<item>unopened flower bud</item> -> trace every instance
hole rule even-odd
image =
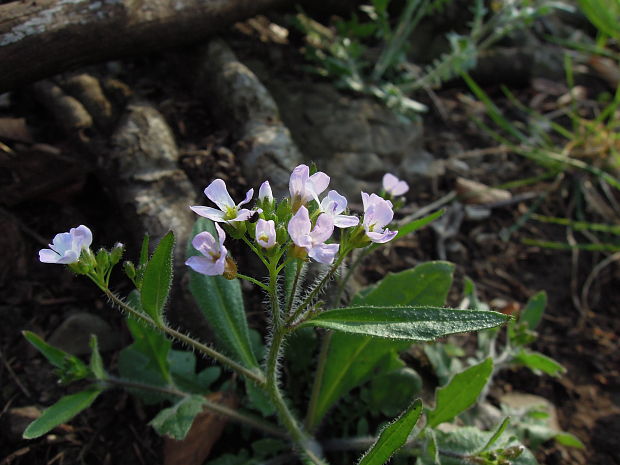
[[[123,268],[125,272],[129,279],[133,280],[136,276],[136,271],[134,265],[131,261],[125,261],[123,265]]]
[[[113,248],[110,253],[109,259],[111,265],[115,265],[119,262],[122,257],[124,251],[124,247],[123,243],[117,242]]]

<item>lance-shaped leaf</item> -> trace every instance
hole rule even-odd
[[[437,390],[436,399],[436,405],[434,409],[427,414],[427,427],[434,427],[444,422],[449,421],[473,405],[488,381],[493,369],[493,360],[489,358],[479,364],[473,366],[460,373],[456,374],[447,385]]]
[[[167,300],[172,280],[172,257],[174,245],[174,236],[171,231],[162,238],[147,265],[145,269],[140,292],[142,308],[153,320],[159,324],[163,324],[163,310]]]
[[[80,412],[90,406],[102,391],[102,389],[96,386],[93,386],[83,391],[63,397],[56,403],[44,411],[41,416],[29,425],[23,433],[24,439],[31,439],[39,437],[47,433],[57,426],[68,421]]]
[[[230,356],[249,368],[254,368],[259,366],[252,348],[239,279],[228,280],[221,276],[208,276],[190,271],[189,288],[214,333],[218,343]],[[194,225],[192,237],[206,230],[217,237],[217,233],[212,221],[201,217]],[[199,254],[189,243],[187,250],[187,256]]]
[[[457,310],[437,307],[423,306],[378,307],[372,306],[361,306],[326,311],[304,322],[304,326],[312,325],[353,334],[360,334],[377,337],[415,341],[431,341],[447,335],[496,327],[508,321],[511,317],[497,312],[472,310]]]
[[[540,291],[529,299],[525,307],[521,312],[519,319],[519,323],[523,322],[527,323],[530,329],[534,330],[541,321],[547,302],[547,296],[545,291]]]
[[[307,414],[306,423],[309,429],[313,429],[321,420],[332,405],[342,396],[354,388],[379,375],[400,369],[404,364],[398,356],[398,352],[409,347],[410,341],[385,339],[340,332],[335,332],[324,342],[326,353],[325,361],[317,368],[311,400]],[[439,306],[443,305],[452,282],[453,264],[437,261],[422,264],[414,268],[397,273],[391,273],[375,285],[366,289],[352,300],[354,305],[420,305]]]
[[[566,372],[566,369],[556,361],[549,357],[543,354],[526,350],[522,350],[516,355],[515,360],[523,364],[534,372],[541,371],[552,376],[556,377]]]
[[[88,377],[91,373],[88,367],[77,357],[49,344],[36,334],[29,331],[23,331],[22,333],[27,340],[38,350],[42,353],[51,364],[58,368],[57,372],[60,378],[61,382],[66,383],[79,380]]]
[[[385,427],[380,433],[376,443],[368,450],[360,460],[358,465],[384,465],[394,453],[404,445],[420,417],[422,412],[422,402],[418,399],[392,423]]]

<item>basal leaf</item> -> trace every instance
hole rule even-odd
[[[172,344],[163,334],[128,317],[126,321],[134,342],[120,352],[118,366],[120,374],[123,378],[141,383],[150,384],[157,386],[164,386],[172,384],[172,377],[168,357]],[[154,403],[165,399],[161,395],[148,391],[131,391],[148,403]]]
[[[360,460],[358,465],[384,465],[389,459],[398,449],[404,445],[420,417],[422,412],[422,402],[418,399],[392,423],[385,427],[381,432],[377,441],[365,454]]]
[[[501,313],[489,311],[465,310],[457,310],[437,307],[423,306],[380,307],[368,306],[361,306],[330,310],[324,312],[304,322],[301,326],[317,326],[343,332],[378,337],[416,341],[431,341],[447,335],[496,327],[508,321],[510,317]]]
[[[436,399],[436,405],[434,409],[427,414],[427,426],[432,428],[444,422],[449,421],[473,405],[488,381],[493,369],[493,360],[489,358],[479,364],[473,366],[454,376],[446,386],[437,390]]]
[[[165,435],[177,440],[182,440],[187,434],[196,416],[203,411],[204,398],[199,395],[192,395],[183,398],[171,407],[162,410],[148,423],[161,435]]]
[[[545,291],[541,291],[531,297],[525,307],[521,312],[519,319],[520,324],[522,322],[528,323],[529,329],[535,329],[541,320],[547,303],[547,296]]]
[[[174,245],[174,236],[171,231],[162,238],[147,265],[144,272],[142,283],[140,291],[142,308],[156,323],[163,324],[163,310],[167,300],[172,280],[172,257]]]
[[[422,380],[419,374],[414,370],[408,367],[404,367],[397,370],[381,375],[373,377],[368,387],[368,406],[372,412],[377,413],[381,412],[388,417],[393,417],[403,410],[407,405],[422,389]]]
[[[221,276],[207,276],[189,270],[190,276],[189,288],[191,292],[213,331],[219,345],[233,358],[250,369],[260,366],[253,352],[244,307],[240,284],[238,279],[228,280]],[[192,236],[204,231],[208,231],[215,235],[217,234],[212,222],[204,218],[200,218],[195,224]],[[188,248],[188,256],[199,254],[189,243]]]
[[[63,397],[56,403],[45,410],[40,417],[30,424],[23,433],[24,439],[31,439],[39,437],[47,433],[57,426],[68,421],[80,412],[90,406],[102,391],[100,387],[93,386],[83,391]]]
[[[390,273],[375,285],[363,294],[356,295],[350,305],[375,305],[379,306],[398,305],[417,305],[440,306],[444,304],[448,292],[451,286],[454,267],[451,263],[439,261],[432,261],[398,273]]]
[[[521,363],[533,371],[541,371],[549,375],[557,377],[566,372],[566,369],[560,364],[554,360],[540,353],[524,350],[522,350],[516,355],[515,360]]]
[[[446,432],[434,429],[438,449],[448,453],[440,455],[441,465],[471,465],[477,456],[487,454],[487,458],[479,460],[480,463],[493,463],[488,460],[488,452],[480,452],[495,433],[482,431],[474,427],[459,427]],[[503,451],[510,448],[514,451],[520,451],[518,457],[509,459],[510,465],[539,465],[531,452],[515,439],[514,435],[506,431],[496,440],[494,452],[497,457],[503,455]],[[423,456],[418,459],[417,465],[436,465],[427,457]]]
[[[98,347],[98,341],[96,335],[92,333],[89,343],[91,350],[91,354],[89,366],[95,378],[100,380],[106,378],[107,376],[103,365],[103,361]]]
[[[314,383],[313,392],[306,420],[307,425],[311,430],[318,425],[327,412],[339,398],[354,388],[368,381],[373,377],[402,368],[404,364],[398,357],[398,352],[409,347],[410,341],[393,340],[340,332],[329,334],[329,339],[325,342],[327,353],[324,365],[318,368]],[[453,264],[437,261],[424,263],[412,269],[390,274],[371,288],[367,288],[353,299],[353,304],[360,305],[420,305],[443,306],[452,282]]]

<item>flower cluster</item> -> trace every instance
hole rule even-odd
[[[236,238],[243,238],[262,258],[281,257],[285,251],[292,257],[303,260],[310,259],[323,264],[332,264],[339,257],[343,257],[355,248],[364,247],[372,243],[384,243],[393,239],[398,233],[387,228],[393,219],[394,207],[389,198],[407,193],[409,185],[388,173],[383,177],[383,191],[387,199],[375,194],[361,193],[364,212],[362,218],[348,214],[347,199],[335,190],[329,190],[321,200],[320,196],[328,189],[330,177],[321,171],[310,174],[310,168],[303,164],[296,167],[291,174],[289,182],[289,197],[278,203],[274,198],[269,182],[263,182],[258,191],[258,198],[252,209],[243,207],[252,201],[254,189],[248,191],[243,201],[235,203],[222,179],[215,179],[204,191],[205,195],[217,208],[206,206],[190,206],[192,211],[215,222],[214,234],[205,230],[193,238],[192,245],[200,254],[186,260],[187,265],[200,274],[234,277],[236,273],[236,266],[224,244],[227,233]],[[81,225],[68,232],[57,234],[48,248],[39,251],[40,262],[72,265],[76,271],[89,270],[97,264],[91,251],[92,233],[88,227]],[[110,254],[105,264],[116,263],[122,253],[122,245],[118,244]],[[333,239],[335,228],[339,228],[338,241]]]
[[[226,234],[220,224],[234,237],[248,237],[259,246],[253,249],[262,256],[277,255],[279,251],[287,249],[292,257],[303,259],[309,258],[323,264],[332,264],[338,256],[343,256],[354,248],[367,246],[371,243],[384,243],[393,239],[398,232],[387,229],[394,216],[392,202],[375,194],[361,193],[364,210],[362,219],[348,213],[346,198],[334,190],[329,190],[321,200],[320,196],[328,189],[330,177],[321,171],[310,174],[310,168],[303,164],[296,167],[291,174],[289,182],[289,197],[278,204],[274,199],[269,182],[265,181],[259,188],[258,199],[253,209],[241,208],[252,200],[254,190],[250,189],[242,202],[236,204],[230,195],[223,180],[217,178],[204,190],[205,196],[219,208],[196,206],[189,207],[199,215],[216,222],[217,239],[209,232],[203,232],[197,235],[191,243],[202,255],[188,259],[186,264],[196,271],[208,275],[224,275],[227,250],[224,245]],[[389,173],[383,178],[383,190],[389,198],[404,194],[408,189],[407,184]],[[339,243],[333,240],[334,228],[340,228]]]

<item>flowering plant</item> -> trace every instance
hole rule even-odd
[[[163,237],[149,258],[147,236],[137,264],[127,261],[122,268],[136,288],[125,300],[109,289],[109,276],[123,253],[122,243],[110,250],[91,251],[92,233],[83,225],[55,237],[49,249],[41,250],[41,262],[67,264],[73,272],[90,278],[125,316],[135,342],[120,354],[119,377],[106,372],[93,338],[90,364],[48,345],[33,332],[24,335],[58,368],[64,381],[87,379],[92,383],[86,390],[64,397],[30,425],[23,435],[28,438],[38,437],[90,405],[103,390],[122,385],[149,402],[170,402],[173,406],[163,409],[150,423],[159,433],[181,440],[188,432],[196,415],[206,409],[291,443],[291,448],[304,463],[324,464],[333,459],[328,451],[367,447],[359,462],[363,465],[384,464],[401,446],[415,452],[421,463],[453,463],[457,459],[477,463],[535,463],[530,453],[501,431],[481,435],[461,451],[440,449],[435,438],[435,427],[450,421],[473,405],[493,372],[493,358],[487,358],[459,373],[437,392],[434,407],[424,407],[421,400],[414,400],[416,382],[398,354],[415,342],[432,341],[450,334],[498,327],[511,319],[507,315],[479,308],[455,309],[442,308],[452,281],[453,266],[445,262],[431,262],[388,276],[345,301],[342,296],[353,267],[371,251],[440,217],[442,211],[394,228],[392,198],[406,193],[408,186],[391,175],[384,179],[383,196],[361,192],[364,211],[361,218],[348,212],[347,199],[332,189],[321,199],[331,178],[302,164],[293,170],[289,184],[290,196],[276,202],[268,182],[261,184],[255,205],[247,209],[255,192],[251,188],[242,202],[236,204],[219,178],[205,189],[206,196],[218,207],[192,206],[199,216],[188,250],[189,287],[215,336],[214,345],[207,345],[169,325],[164,312],[172,279],[173,233]],[[318,435],[319,427],[329,421],[327,413],[338,410],[338,402],[352,390],[371,382],[367,405],[377,405],[377,411],[391,415],[402,412],[394,421],[383,426],[373,440],[337,439]],[[194,353],[171,349],[172,341],[181,342],[244,380],[247,396],[246,410],[236,410],[205,397],[220,377],[219,368],[211,367],[196,374]],[[267,338],[253,337],[244,310],[239,280],[246,280],[266,294]],[[231,239],[242,241],[264,266],[264,279],[242,274],[225,243]],[[308,402],[291,393],[294,375],[283,379],[283,367],[290,373],[314,372]],[[316,341],[318,359],[315,365],[307,353]],[[307,272],[313,261],[319,272]]]

